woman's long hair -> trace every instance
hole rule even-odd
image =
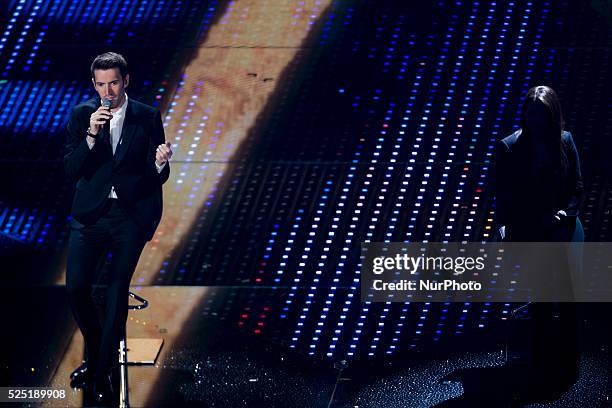
[[[568,161],[562,146],[562,135],[565,123],[563,118],[560,101],[555,91],[551,88],[547,86],[537,86],[531,88],[526,94],[522,109],[521,124],[521,135],[518,140],[522,139],[523,144],[528,144],[531,149],[543,151],[552,160],[543,160],[541,164],[554,172],[559,171],[566,173],[568,166]],[[546,113],[543,117],[535,118],[542,121],[547,126],[534,130],[530,126],[534,118],[529,115],[534,115],[536,105],[544,106]],[[541,108],[538,112],[542,112]]]

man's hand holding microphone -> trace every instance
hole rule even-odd
[[[90,116],[90,125],[87,131],[87,141],[90,145],[94,144],[96,139],[97,139],[102,128],[105,124],[110,122],[112,115],[110,110],[112,101],[108,99],[104,99],[101,106]]]

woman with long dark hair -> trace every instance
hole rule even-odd
[[[498,223],[501,228],[504,241],[526,242],[583,241],[584,233],[578,216],[579,206],[583,190],[583,184],[577,150],[570,132],[564,130],[564,123],[560,102],[554,90],[546,86],[535,86],[528,91],[523,106],[521,128],[499,142],[497,148],[496,168],[497,172],[497,193],[496,210]]]
[[[560,102],[554,90],[546,86],[536,86],[529,90],[524,100],[520,129],[498,142],[496,160],[497,190],[496,211],[498,224],[504,241],[525,242],[567,242],[584,240],[584,232],[578,216],[583,187],[579,158],[571,133],[564,130],[564,122]],[[532,346],[531,358],[527,363],[524,376],[530,378],[526,393],[528,397],[544,397],[560,393],[575,381],[577,375],[578,349],[578,327],[574,303],[531,303],[529,309],[531,318]],[[569,273],[569,263],[567,271],[554,271],[561,277]]]

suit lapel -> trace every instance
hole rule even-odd
[[[134,107],[134,103],[128,102],[127,106],[123,125],[122,130],[121,139],[120,137],[121,143],[117,146],[114,157],[115,165],[118,165],[124,157],[128,149],[133,138],[134,131],[136,130],[137,125],[134,112],[133,111]]]

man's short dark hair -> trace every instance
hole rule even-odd
[[[122,78],[124,78],[128,73],[127,63],[124,57],[120,54],[112,52],[106,52],[95,57],[94,61],[91,65],[91,74],[94,79],[94,70],[106,70],[116,68],[118,68],[120,72]]]

